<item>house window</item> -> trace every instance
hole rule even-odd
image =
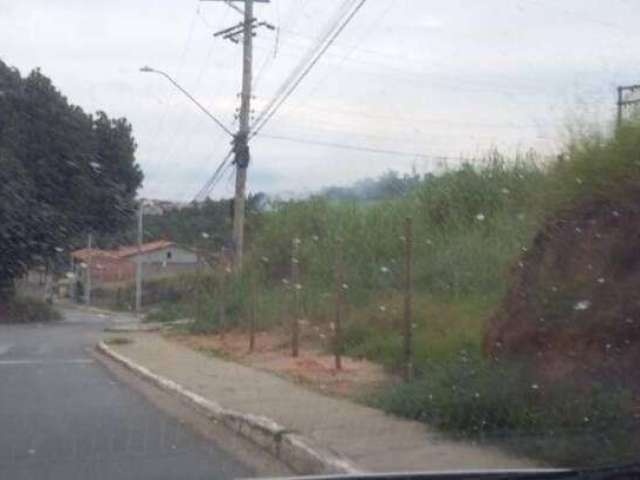
[[[172,257],[172,252],[170,251],[169,250],[166,254],[166,257],[169,261]]]

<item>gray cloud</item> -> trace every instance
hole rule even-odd
[[[413,0],[371,0],[264,131],[272,135],[432,155],[472,155],[495,146],[510,152],[533,147],[548,153],[558,148],[566,124],[578,118],[607,121],[612,117],[615,85],[640,81],[638,30],[640,3],[632,1],[565,0],[513,0],[428,2]],[[237,14],[221,3],[177,0],[99,1],[91,0],[36,0],[29,2],[0,0],[1,58],[24,72],[39,66],[73,102],[90,111],[99,109],[130,119],[139,145],[138,158],[146,174],[144,195],[188,200],[202,185],[226,152],[229,143],[210,121],[160,77],[137,71],[145,63],[167,71],[229,124],[233,123],[239,85],[240,51],[237,46],[212,38],[212,32],[240,20]],[[330,183],[341,184],[390,169],[434,169],[434,161],[421,157],[382,155],[257,137],[253,146],[254,160],[250,174],[251,191],[310,190]],[[263,31],[256,40],[256,110],[266,103],[334,13],[341,0],[278,0],[257,7],[259,15],[282,28],[277,36]],[[225,178],[213,195],[227,195],[231,190]]]

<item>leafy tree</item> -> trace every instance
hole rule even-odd
[[[19,72],[0,61],[0,297],[10,293],[13,280],[33,265],[51,262],[77,238],[87,232],[112,232],[124,226],[132,214],[135,194],[142,181],[142,173],[134,159],[135,145],[129,123],[124,119],[110,120],[104,112],[99,112],[95,118],[69,102],[38,69],[22,79]]]

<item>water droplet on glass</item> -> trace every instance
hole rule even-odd
[[[578,302],[574,305],[573,309],[577,311],[583,311],[589,309],[592,303],[588,300],[583,300]]]

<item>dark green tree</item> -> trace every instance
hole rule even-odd
[[[68,101],[39,70],[34,70],[26,77],[0,61],[0,295],[5,296],[10,293],[13,280],[32,266],[51,262],[72,246],[74,240],[89,232],[114,232],[130,220],[136,191],[142,181],[142,173],[135,162],[135,145],[130,126],[125,119],[111,120],[102,112],[93,117]]]

